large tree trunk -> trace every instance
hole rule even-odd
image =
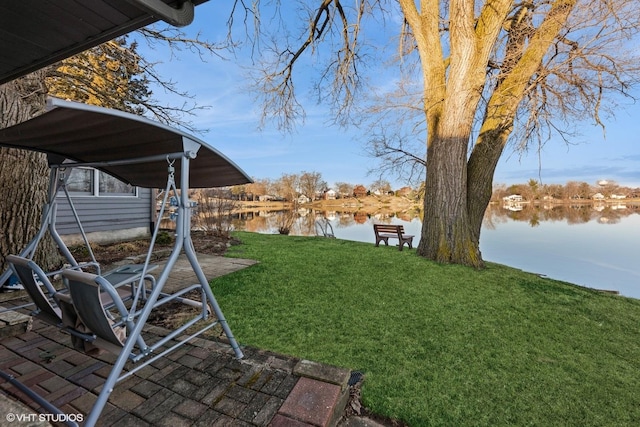
[[[449,57],[445,60],[440,38],[439,1],[433,0],[420,2],[421,12],[417,10],[415,1],[401,0],[401,7],[416,39],[423,69],[424,85],[424,104],[427,127],[427,151],[424,214],[422,232],[417,254],[440,262],[462,264],[480,268],[484,266],[479,247],[479,241],[471,226],[467,201],[467,162],[468,148],[475,112],[482,93],[486,77],[486,67],[492,47],[511,4],[510,0],[489,0],[476,21],[474,3],[463,0],[450,0],[450,20],[457,24],[450,27],[450,51],[446,53]]]
[[[45,155],[30,151],[6,148],[0,148],[0,186],[2,193],[0,200],[0,272],[7,268],[5,261],[6,254],[18,254],[35,235],[41,223],[43,205],[46,201],[48,184],[48,168]],[[46,91],[43,72],[37,72],[18,80],[0,86],[0,129],[19,123],[42,113],[45,103]],[[52,239],[48,238],[41,242],[35,259],[45,269],[57,266],[61,260]]]
[[[488,103],[485,118],[471,156],[467,160],[468,148],[474,119],[486,79],[486,71],[493,45],[513,5],[511,0],[486,0],[476,21],[474,3],[464,0],[451,0],[449,9],[451,22],[449,59],[445,60],[440,44],[439,29],[436,24],[438,2],[434,0],[420,2],[422,10],[419,14],[414,1],[400,0],[406,19],[415,36],[422,63],[425,89],[424,96],[425,115],[427,126],[427,166],[422,234],[417,254],[439,262],[456,263],[481,268],[483,263],[479,247],[480,232],[484,213],[491,197],[493,173],[514,123],[517,109],[525,94],[529,83],[553,41],[566,21],[577,0],[555,0],[545,20],[531,37],[527,39],[516,21],[511,23],[508,42],[509,60],[504,62],[497,85]],[[445,62],[449,65],[447,71],[442,67]],[[528,6],[522,6],[525,13]]]
[[[514,52],[505,63],[501,71],[504,77],[499,79],[488,103],[486,117],[482,124],[478,138],[467,165],[467,202],[469,217],[469,225],[475,241],[479,242],[483,217],[491,197],[495,170],[513,127],[519,103],[524,97],[532,77],[537,70],[545,54],[576,4],[576,0],[557,0],[545,20],[528,42],[525,49],[525,39],[521,37],[522,33],[514,21],[511,25],[511,31],[507,49]]]
[[[454,262],[479,268],[483,266],[478,241],[473,234],[470,226],[467,205],[466,168],[466,140],[437,139],[430,144],[427,156],[426,196],[424,202],[424,214],[420,244],[418,248],[418,254],[436,261],[446,263]]]
[[[479,242],[481,229],[485,212],[491,199],[493,188],[493,178],[496,167],[502,153],[509,132],[501,133],[495,132],[490,136],[485,136],[485,143],[476,145],[470,157],[467,167],[467,202],[469,218],[469,224],[474,241]],[[490,142],[486,141],[489,138],[494,139]]]

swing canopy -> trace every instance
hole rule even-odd
[[[0,283],[4,282],[12,271],[33,291],[29,293],[43,311],[49,303],[48,319],[57,326],[93,346],[116,354],[117,358],[84,425],[90,427],[96,424],[115,385],[213,327],[220,326],[237,358],[243,358],[243,352],[235,339],[198,261],[190,234],[193,203],[189,198],[189,189],[227,186],[251,182],[250,178],[236,165],[207,143],[181,131],[132,114],[52,98],[47,101],[46,112],[32,119],[0,131],[0,145],[47,153],[50,169],[48,200],[38,233],[17,256],[6,256],[11,268],[0,275]],[[95,167],[134,186],[165,189],[157,218],[162,218],[171,193],[171,203],[176,209],[175,238],[173,248],[157,278],[148,273],[157,267],[150,263],[160,224],[157,220],[144,263],[119,267],[103,274],[94,257],[66,186],[66,167]],[[65,193],[93,262],[80,264],[75,259],[56,230],[57,193],[61,190]],[[152,310],[170,302],[178,302],[199,309],[197,314],[162,337],[143,338],[143,329]],[[43,271],[31,258],[47,230],[71,267],[52,272]],[[163,291],[181,254],[185,255],[199,283],[179,283],[171,293]],[[64,279],[68,293],[47,285],[48,277],[60,273]],[[61,412],[35,392],[31,397],[53,413]],[[128,289],[127,306],[119,292]],[[35,277],[46,287],[48,295],[44,294],[37,283]],[[180,339],[192,327],[199,329]],[[124,370],[126,362],[133,362],[135,366]],[[90,273],[82,268],[93,269],[97,274]],[[190,294],[200,295],[195,299],[188,298]],[[86,352],[94,350],[82,344]],[[21,390],[29,390],[23,384]]]
[[[167,176],[167,156],[186,153],[191,157],[190,165],[189,188],[208,188],[243,184],[253,182],[237,165],[206,142],[175,128],[130,113],[53,98],[48,98],[45,114],[0,131],[0,146],[18,148],[48,153],[51,165],[65,162],[78,163],[95,167],[131,185],[149,188],[165,188]],[[175,161],[176,181],[180,181],[181,161]]]

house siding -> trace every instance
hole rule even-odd
[[[152,221],[150,199],[152,190],[145,188],[138,188],[138,193],[136,197],[112,197],[72,196],[72,200],[85,232],[90,236],[90,240],[100,242],[119,240],[136,237],[142,234],[149,234],[150,225]],[[66,243],[73,243],[81,238],[80,233],[74,218],[73,213],[66,198],[62,196],[57,198],[57,209],[56,228]]]

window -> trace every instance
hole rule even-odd
[[[136,196],[136,188],[117,179],[103,172],[99,171],[98,179],[99,189],[98,195],[103,196],[112,196],[116,195],[123,196]]]
[[[67,181],[67,187],[68,191],[76,194],[89,195],[93,195],[94,181],[94,173],[93,169],[83,168],[75,168],[71,169],[69,177]]]
[[[70,193],[75,196],[81,195],[88,196],[99,196],[103,197],[114,196],[126,196],[135,197],[137,194],[137,188],[121,181],[101,171],[91,168],[72,168],[67,183],[67,188]]]

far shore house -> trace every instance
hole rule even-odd
[[[297,201],[299,204],[303,204],[310,203],[311,201],[311,199],[304,194],[300,194],[297,199]]]
[[[503,197],[503,201],[506,202],[521,202],[523,201],[523,197],[520,195],[514,194],[516,195],[511,195]]]
[[[335,190],[329,189],[323,193],[323,198],[326,200],[334,200],[337,198],[337,194]]]
[[[367,194],[367,189],[362,185],[356,185],[353,190],[353,194],[355,198],[361,198],[366,196]]]

